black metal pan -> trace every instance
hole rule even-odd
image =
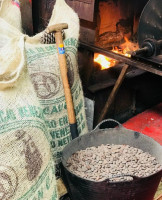
[[[107,179],[103,181],[99,182],[91,181],[82,178],[72,173],[68,170],[66,166],[66,162],[71,155],[77,151],[85,149],[92,146],[98,146],[102,144],[124,144],[141,149],[145,152],[149,153],[157,159],[160,164],[162,164],[162,146],[151,138],[143,134],[124,128],[122,125],[115,121],[120,126],[114,128],[102,129],[98,129],[103,122],[98,125],[96,129],[89,133],[79,137],[75,139],[64,148],[62,157],[62,161],[64,177],[68,190],[72,200],[153,200],[156,191],[162,176],[162,170],[150,176],[142,178],[134,177],[133,181],[119,182],[111,182]],[[108,121],[113,121],[115,120],[105,120]]]

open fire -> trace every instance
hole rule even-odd
[[[107,69],[116,65],[117,64],[117,60],[113,59],[109,57],[107,57],[101,54],[95,53],[94,56],[94,62],[96,62],[100,64],[101,66],[101,70]]]
[[[115,53],[123,55],[127,57],[131,57],[131,52],[137,50],[138,48],[138,44],[136,43],[134,43],[130,41],[125,37],[124,38],[125,42],[118,47],[117,46],[113,47],[112,51]],[[94,56],[94,62],[96,62],[100,64],[101,66],[101,70],[107,69],[114,66],[118,63],[118,61],[109,57],[107,57],[101,54],[95,53]]]

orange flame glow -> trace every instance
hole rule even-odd
[[[131,56],[130,52],[134,51],[138,49],[138,44],[136,43],[132,43],[132,42],[127,39],[129,38],[124,37],[125,43],[122,44],[118,47],[114,47],[112,51],[119,54],[123,55],[127,57],[131,57]]]
[[[127,57],[131,57],[130,51],[134,51],[138,49],[138,47],[137,43],[133,43],[129,41],[126,37],[124,37],[125,43],[122,44],[118,47],[114,47],[112,51],[115,53],[123,55]],[[116,65],[118,62],[117,60],[107,57],[101,54],[95,53],[94,56],[94,62],[96,62],[100,64],[101,66],[101,70],[107,69]]]
[[[105,56],[101,54],[95,53],[94,56],[94,62],[96,62],[100,64],[101,66],[101,70],[107,69],[116,65],[117,63],[117,61],[111,58]]]

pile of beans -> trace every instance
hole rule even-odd
[[[155,173],[162,170],[162,165],[159,164],[155,158],[148,153],[144,152],[140,149],[132,147],[128,145],[116,145],[112,144],[112,145],[106,144],[108,145],[101,145],[97,147],[89,147],[84,150],[78,151],[69,158],[67,162],[67,167],[72,173],[77,175],[83,178],[93,181],[101,181],[107,179],[111,182],[125,181],[129,181],[133,180],[132,176],[141,177],[145,177]]]

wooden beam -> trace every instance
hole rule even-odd
[[[99,123],[103,120],[106,115],[106,114],[108,111],[114,100],[121,85],[124,79],[129,66],[130,65],[125,64],[122,69],[120,74],[117,80],[111,93],[107,100],[105,105],[102,111],[101,110],[101,114],[99,118],[98,123]]]

